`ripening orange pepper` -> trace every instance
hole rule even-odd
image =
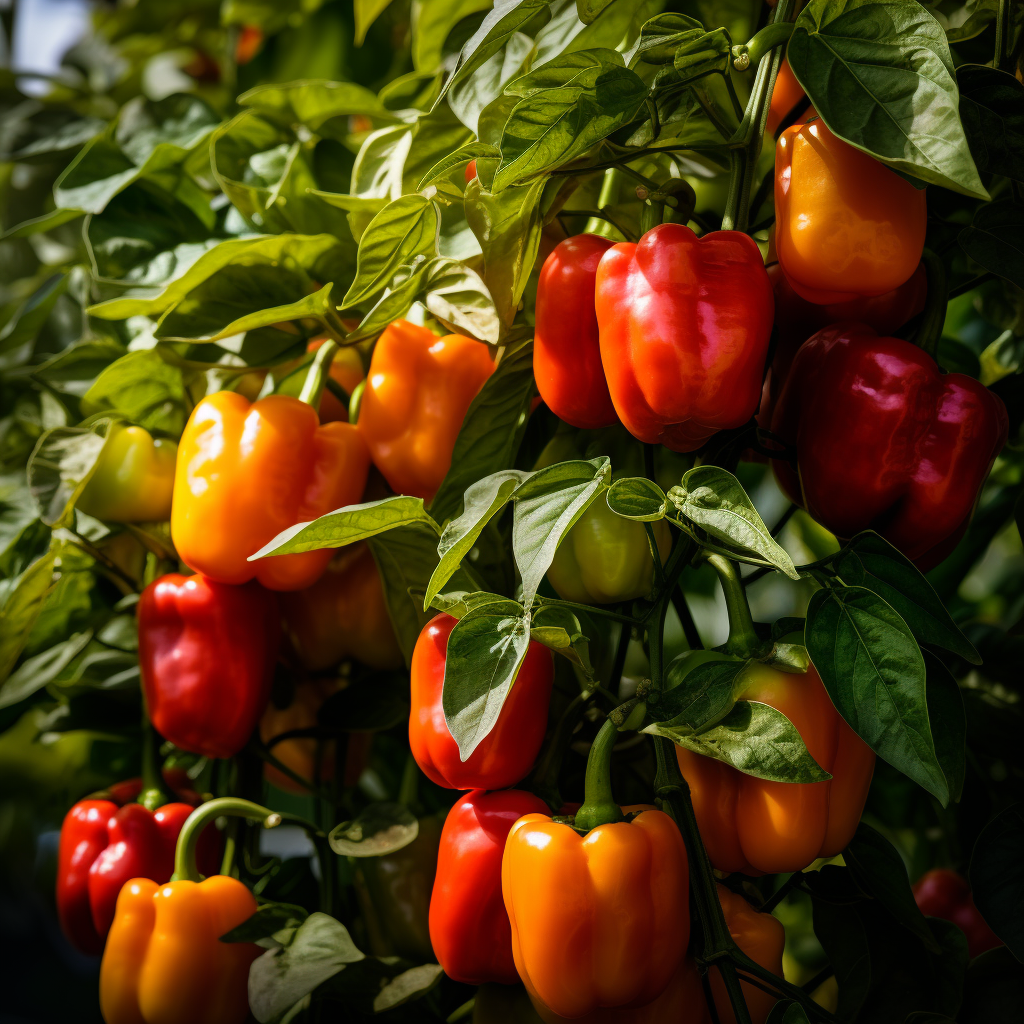
[[[875,296],[895,289],[908,280],[918,267],[924,247],[927,215],[925,193],[870,156],[835,136],[820,118],[784,130],[777,143],[775,169],[776,246],[779,262],[793,289],[806,300],[824,305],[846,301],[858,296]]]
[[[204,398],[193,410],[179,443],[171,517],[171,535],[181,559],[193,570],[221,583],[240,584],[254,578],[271,590],[295,590],[307,587],[317,580],[334,554],[329,548],[250,561],[246,559],[287,528],[360,500],[369,470],[369,455],[362,434],[349,424],[336,422],[321,426],[316,412],[310,404],[289,396],[274,394],[253,403],[238,393],[222,391]]]
[[[221,943],[218,938],[243,922],[257,910],[256,900],[242,882],[228,876],[216,875],[199,882],[180,880],[161,885],[141,877],[126,882],[118,897],[114,921],[109,933],[100,970],[99,992],[101,1011],[106,1024],[243,1024],[249,1013],[247,986],[250,963],[263,951],[250,943]]]
[[[773,135],[782,123],[805,97],[804,91],[797,80],[787,60],[784,58],[780,66],[773,89],[767,124],[767,134]],[[815,115],[805,110],[792,123],[800,124]]]
[[[375,670],[396,669],[402,666],[403,658],[388,611],[378,568],[369,547],[363,543],[341,548],[330,562],[323,574],[311,587],[282,596],[280,601],[286,633],[302,666],[312,673],[329,669],[345,659],[352,658]]]
[[[450,466],[455,442],[468,408],[495,367],[486,344],[456,334],[440,338],[426,328],[398,319],[384,331],[376,343],[359,409],[358,428],[367,443],[374,463],[395,492],[432,499]]]
[[[751,665],[747,670],[748,685],[739,698],[765,703],[784,713],[796,727],[815,761],[833,778],[819,783],[787,783],[764,780],[743,773],[720,761],[676,747],[679,766],[690,787],[696,819],[712,865],[718,870],[756,875],[800,870],[818,858],[837,855],[852,837],[862,813],[874,767],[875,754],[839,715],[813,666],[805,674],[787,673],[762,665]]]
[[[556,1014],[574,1019],[604,1007],[637,1007],[650,1002],[667,988],[683,963],[689,935],[688,883],[686,850],[675,822],[660,810],[624,806],[623,812],[640,811],[633,820],[601,824],[582,837],[571,827],[542,814],[528,814],[518,820],[508,835],[502,865],[502,890],[511,925],[514,961],[528,992]]]

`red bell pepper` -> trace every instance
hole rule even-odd
[[[716,432],[745,425],[758,407],[773,316],[773,292],[758,247],[748,235],[734,231],[711,232],[699,239],[689,228],[679,224],[662,224],[648,231],[638,243],[616,243],[602,258],[596,277],[596,304],[602,361],[613,403],[621,421],[637,439],[683,452],[697,449]]]
[[[526,656],[493,729],[466,761],[461,760],[458,745],[448,729],[442,704],[442,696],[448,639],[458,620],[446,614],[438,614],[424,627],[414,648],[411,667],[411,704],[409,735],[411,751],[421,770],[436,784],[451,789],[503,789],[521,780],[529,771],[541,747],[547,723],[547,712],[554,674],[552,653],[537,641],[531,641]]]
[[[143,788],[139,779],[73,804],[65,817],[60,836],[56,893],[58,915],[63,931],[71,943],[84,953],[99,954],[114,917],[117,897],[125,881],[143,876],[161,884],[171,880],[177,836],[195,804],[183,802],[168,803],[153,811],[131,802]],[[196,857],[203,874],[215,874],[219,867],[220,837],[216,829],[207,828],[199,840]]]
[[[139,660],[148,713],[157,732],[181,749],[215,758],[233,757],[245,745],[256,726],[268,700],[280,635],[280,616],[275,596],[254,581],[241,585],[222,584],[200,575],[187,577],[171,573],[151,583],[142,594],[138,605]]]
[[[518,790],[491,792],[475,790],[462,797],[448,813],[441,836],[429,917],[430,938],[435,955],[447,975],[457,981],[473,985],[491,982],[509,985],[519,982],[512,951],[511,928],[502,897],[501,862],[507,836],[516,820],[528,813],[550,813],[544,801],[530,793]]]
[[[562,240],[545,260],[538,280],[534,345],[534,374],[542,399],[560,419],[578,428],[595,429],[612,425],[618,422],[602,366],[595,301],[595,279],[602,256],[614,243],[610,240],[593,234],[584,234]]]
[[[969,954],[972,958],[985,951],[1003,944],[987,924],[974,902],[969,883],[962,877],[950,869],[932,869],[920,878],[913,888],[915,899],[922,914],[951,922],[961,929],[967,938]]]
[[[1008,434],[1008,415],[1001,400],[973,378],[958,373],[942,374],[932,358],[909,342],[880,336],[864,324],[844,323],[821,330],[799,348],[774,412],[771,429],[780,440],[796,447],[796,465],[775,459],[775,473],[784,490],[821,524],[843,539],[873,528],[924,569],[934,566],[951,551],[968,526],[978,494]]]

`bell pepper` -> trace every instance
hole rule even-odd
[[[766,128],[769,135],[773,135],[794,109],[805,97],[805,93],[792,71],[787,59],[784,58],[779,68],[772,94]],[[800,114],[794,123],[801,123],[816,115],[812,107]]]
[[[898,288],[878,296],[858,297],[844,302],[822,305],[809,302],[796,294],[777,262],[766,267],[775,295],[775,322],[777,330],[777,343],[765,384],[757,421],[762,427],[770,428],[772,413],[796,353],[800,346],[819,330],[832,324],[853,320],[866,324],[882,334],[892,334],[924,309],[927,296],[927,275],[923,264]]]
[[[784,713],[796,727],[814,759],[833,779],[816,783],[780,783],[749,776],[720,761],[676,747],[679,767],[690,787],[696,819],[712,865],[718,870],[755,875],[799,871],[818,858],[839,854],[852,837],[862,813],[874,767],[875,754],[837,712],[813,666],[804,674],[784,672],[753,662],[744,669],[746,685],[738,698],[765,703]],[[683,653],[669,668],[669,682],[676,686],[696,666],[709,660],[726,659],[730,656],[703,651]]]
[[[448,729],[442,704],[442,696],[448,639],[458,621],[451,616],[440,613],[424,626],[414,648],[411,667],[411,703],[409,737],[411,751],[421,770],[437,785],[453,789],[501,789],[513,785],[527,775],[540,750],[547,724],[547,712],[554,676],[553,657],[548,649],[536,641],[531,641],[525,658],[492,730],[466,761],[461,760],[457,743]]]
[[[365,858],[361,865],[380,933],[377,940],[384,944],[376,952],[380,955],[399,955],[422,962],[433,958],[429,928],[429,909],[438,861],[438,850],[442,829],[439,819],[433,815],[419,818],[419,833],[412,843],[395,852],[378,857]]]
[[[179,445],[171,521],[172,539],[182,560],[195,571],[221,583],[241,584],[255,578],[273,590],[295,590],[310,586],[320,576],[334,552],[328,549],[269,557],[250,562],[248,558],[285,529],[360,500],[366,483],[370,457],[362,436],[351,424],[336,422],[320,425],[315,408],[304,399],[274,394],[253,403],[238,393],[221,391],[202,399],[192,412]],[[322,378],[322,364],[315,363],[306,382]],[[316,405],[320,392],[314,387],[303,395]],[[333,345],[317,353],[331,353]]]
[[[867,326],[846,322],[819,331],[799,349],[774,410],[771,429],[783,443],[796,446],[797,465],[775,460],[775,473],[784,491],[819,523],[842,539],[873,528],[925,570],[942,560],[965,532],[982,485],[1008,434],[1008,416],[1001,399],[972,378],[956,373],[942,374],[932,358],[909,342],[877,335]]]
[[[148,714],[158,733],[181,749],[217,759],[236,755],[249,739],[267,703],[279,643],[279,616],[276,597],[253,581],[241,587],[220,583],[199,575],[189,577],[171,574],[152,582],[141,595],[138,607],[139,661]]]
[[[775,173],[776,247],[780,264],[793,289],[810,302],[825,304],[848,301],[860,296],[875,296],[893,290],[909,279],[920,263],[925,239],[927,215],[925,194],[877,160],[836,137],[819,118],[787,129],[779,138],[776,149]]]
[[[964,878],[952,870],[938,868],[926,872],[912,888],[916,902],[923,915],[953,922],[967,937],[969,956],[972,958],[1003,943],[988,925],[975,905],[969,884]]]
[[[114,425],[102,449],[93,472],[76,503],[77,508],[89,515],[108,522],[129,523],[165,521],[170,517],[177,447],[173,441],[153,438],[143,427]]]
[[[369,448],[373,461],[394,491],[431,500],[449,469],[455,442],[468,408],[495,367],[485,344],[456,334],[440,338],[426,328],[398,319],[382,333],[375,346],[359,410],[357,427]]]
[[[375,670],[396,669],[403,665],[403,657],[396,638],[386,604],[379,571],[369,547],[362,543],[339,549],[318,581],[308,588],[281,595],[280,601],[286,633],[301,664],[309,671],[324,671],[351,657]]]
[[[296,737],[272,744],[274,737],[295,730],[312,728],[318,725],[317,713],[324,703],[340,686],[334,679],[314,679],[302,682],[295,686],[289,704],[279,708],[272,698],[268,703],[260,720],[259,731],[261,740],[277,760],[301,777],[312,782],[317,775],[323,782],[333,778],[335,760],[335,740],[319,741],[311,737]],[[264,763],[264,776],[266,781],[282,790],[306,795],[309,791],[270,763]],[[317,762],[319,746],[319,772]]]
[[[450,979],[472,985],[493,982],[510,985],[519,981],[512,953],[511,931],[501,892],[501,862],[508,832],[521,816],[533,813],[544,814],[549,809],[541,799],[528,792],[516,790],[489,792],[475,790],[462,797],[449,812],[441,834],[437,871],[430,903],[430,937],[434,954]]]
[[[562,240],[544,261],[537,288],[534,347],[534,374],[541,397],[556,416],[577,428],[596,429],[618,422],[601,361],[598,324],[595,306],[595,285],[598,263],[614,242],[596,235],[583,234]]]
[[[92,955],[100,952],[113,920],[119,891],[130,878],[145,877],[159,884],[168,882],[173,871],[175,845],[182,826],[194,808],[192,803],[178,802],[167,803],[153,811],[132,802],[142,789],[141,779],[112,789],[106,793],[79,801],[66,814],[60,833],[56,895],[58,914],[63,933],[76,948]],[[205,873],[215,872],[219,863],[220,839],[216,829],[206,828],[198,843],[197,856]]]
[[[502,892],[511,927],[513,954],[517,970],[531,996],[558,1015],[575,1019],[603,1007],[634,1007],[650,1003],[666,989],[683,965],[689,936],[688,872],[686,847],[673,819],[657,809],[617,807],[611,793],[611,753],[619,733],[610,719],[603,724],[591,748],[587,766],[584,803],[575,816],[575,827],[532,812],[517,820],[509,833],[502,862]],[[624,821],[622,810],[637,816]]]
[[[589,604],[610,604],[646,596],[654,584],[654,561],[644,524],[622,518],[609,509],[605,496],[600,495],[562,538],[547,574],[548,580],[563,600]],[[663,521],[653,524],[662,563],[671,548],[671,532]]]
[[[668,223],[652,228],[638,242],[612,245],[599,264],[596,283],[596,308],[600,332],[601,357],[615,410],[625,427],[642,442],[662,444],[680,453],[697,449],[717,431],[743,426],[757,410],[773,317],[773,295],[758,247],[748,235],[733,231],[712,232],[699,239],[687,226]]]

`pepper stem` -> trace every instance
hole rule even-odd
[[[743,585],[735,564],[725,556],[715,553],[706,554],[706,559],[716,571],[721,583],[727,607],[730,631],[728,640],[724,646],[726,653],[744,657],[751,657],[760,645],[747,602]]]
[[[744,45],[732,47],[734,58],[738,58],[745,53],[750,63],[736,70],[742,70],[751,65],[756,65],[765,54],[775,47],[787,43],[793,32],[794,26],[792,22],[772,22],[759,31]]]
[[[207,824],[220,816],[232,816],[261,822],[265,828],[277,827],[283,819],[281,815],[250,801],[232,797],[223,797],[206,802],[194,810],[185,821],[178,838],[175,855],[175,869],[171,881],[183,880],[200,881],[202,876],[198,870],[196,859],[196,846],[200,835]]]
[[[144,714],[143,736],[142,773],[143,787],[136,801],[151,812],[173,799],[162,776],[162,766],[159,754],[160,738],[155,729]]]
[[[621,809],[614,801],[611,782],[611,755],[618,736],[618,731],[614,722],[609,718],[603,724],[592,745],[588,759],[585,780],[585,801],[575,817],[576,828],[591,830],[601,825],[625,820]]]
[[[333,340],[327,340],[319,348],[309,369],[301,392],[299,396],[299,400],[318,409],[321,397],[333,358],[339,350],[338,344]]]
[[[934,359],[936,357],[945,320],[948,292],[947,277],[944,263],[936,253],[927,248],[923,250],[922,259],[926,271],[928,288],[925,306],[914,343]]]

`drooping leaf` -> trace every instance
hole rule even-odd
[[[1004,278],[1019,287],[1024,287],[1024,243],[1021,238],[1024,227],[1024,207],[1009,200],[1002,200],[979,206],[970,225],[960,232],[959,243],[968,256],[987,270]]]
[[[960,93],[960,115],[975,163],[980,171],[987,171],[1024,181],[1024,85],[1012,75],[983,65],[966,64],[958,67],[956,75]]]

